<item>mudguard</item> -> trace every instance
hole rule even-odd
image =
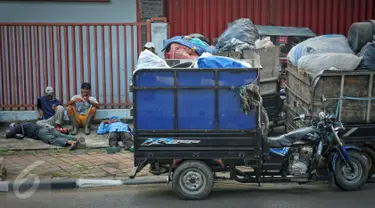
[[[331,165],[332,163],[332,169],[334,173],[336,170],[336,163],[339,157],[339,156],[338,152],[335,152],[333,157],[332,160]],[[353,146],[345,146],[346,151],[347,150],[351,150],[362,151],[359,147]]]

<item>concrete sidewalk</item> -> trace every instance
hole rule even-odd
[[[15,139],[5,139],[5,135],[8,128],[7,126],[0,126],[0,151],[6,150],[7,151],[18,151],[39,150],[60,149],[64,149],[61,147],[55,146],[47,144],[41,141],[33,140],[34,139],[25,138],[21,140]],[[98,128],[98,124],[92,126],[91,135],[87,136],[83,133],[83,129],[80,129],[78,136],[79,137],[83,136],[86,140],[86,144],[87,148],[93,149],[104,148],[108,147],[108,135],[98,135],[96,132]],[[64,127],[70,128],[72,127],[68,125],[64,125]],[[132,125],[129,126],[132,128]]]
[[[77,150],[74,152],[68,152],[64,150],[48,150],[44,151],[6,152],[0,153],[5,165],[7,172],[6,180],[11,181],[23,178],[34,178],[36,174],[40,180],[61,179],[95,178],[112,179],[122,179],[128,177],[133,167],[133,153],[126,151],[121,151],[121,153],[113,154],[107,154],[102,150]],[[148,166],[136,176],[143,176],[152,175],[148,173]]]

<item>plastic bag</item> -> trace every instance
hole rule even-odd
[[[223,47],[218,51],[222,52],[229,51],[233,51],[240,52],[247,49],[251,49],[255,48],[249,45],[249,44],[242,41],[236,38],[233,38],[225,42]]]
[[[362,58],[362,62],[361,62],[359,67],[360,69],[369,70],[374,70],[375,72],[375,43],[367,43],[361,50],[359,54],[357,55],[360,56]]]
[[[188,35],[192,38],[198,38],[204,42],[208,44],[210,44],[210,43],[209,39],[202,35],[203,34],[196,33],[192,33],[194,34],[190,34]]]
[[[200,58],[213,56],[211,53],[205,52],[200,56]]]
[[[299,61],[298,65],[298,69],[304,70],[309,72],[314,75],[315,75],[322,71],[327,70],[334,68],[335,68],[342,71],[352,71],[356,69],[360,63],[361,62],[361,58],[353,54],[343,53],[323,53],[319,54],[315,54],[302,57]]]
[[[312,54],[329,53],[343,53],[354,54],[348,43],[348,41],[346,37],[342,35],[324,35],[322,36],[314,37],[300,43],[293,47],[288,54],[288,59],[292,64],[297,65],[299,60],[304,56]]]
[[[198,38],[192,38],[191,41],[192,43],[199,46],[204,49],[207,49],[205,48],[209,47],[209,45]]]
[[[169,51],[165,53],[165,58],[168,59],[197,59],[198,57],[197,52],[196,54],[195,50],[189,48],[183,45],[177,44],[178,43],[174,43],[170,45],[170,47]]]
[[[234,43],[234,42],[243,44],[245,43],[249,45],[250,46],[245,46],[248,47],[255,48],[255,40],[259,39],[259,33],[257,29],[250,19],[248,19],[242,18],[235,21],[230,25],[230,27],[225,30],[217,40],[215,44],[215,46],[219,51],[220,52],[228,51],[239,50],[239,48],[238,44],[232,47],[231,46],[230,44]],[[239,40],[240,41],[235,41],[235,40]]]
[[[136,65],[136,70],[140,69],[144,69],[161,68],[170,68],[166,61],[162,59],[150,51],[149,50],[145,50],[141,52],[139,57],[137,67]]]
[[[166,51],[169,52],[171,44],[179,44],[187,47],[194,50],[198,56],[202,54],[203,52],[216,53],[216,51],[217,51],[215,47],[211,47],[202,41],[198,38],[192,38],[189,36],[176,36],[172,38],[167,40],[166,40],[163,48],[162,51]]]
[[[270,38],[271,37],[267,37],[263,39],[259,39],[255,41],[255,45],[256,49],[266,48],[270,48],[275,46],[274,45]]]
[[[225,57],[219,56],[209,56],[205,57],[200,57],[197,62],[198,66],[198,68],[252,68],[250,67],[252,66],[248,67],[250,65],[248,64],[244,64],[239,61],[237,61],[232,58]]]

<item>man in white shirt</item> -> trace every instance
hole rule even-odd
[[[157,55],[155,51],[155,47],[153,43],[151,42],[147,42],[144,46],[144,50],[148,50],[155,54],[156,55]]]
[[[83,127],[86,135],[90,135],[90,127],[93,120],[96,114],[96,111],[99,107],[98,101],[95,97],[91,96],[91,87],[90,83],[83,83],[81,86],[81,95],[74,95],[68,103],[68,115],[73,126],[72,133],[75,136],[78,132],[79,127]]]

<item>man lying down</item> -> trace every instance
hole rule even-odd
[[[64,147],[69,146],[68,151],[73,150],[80,146],[81,146],[85,143],[85,139],[82,137],[78,138],[70,135],[63,134],[58,131],[54,128],[43,127],[33,123],[11,123],[9,131],[6,135],[6,138],[11,138],[22,139],[26,137],[37,140],[40,140],[48,144]]]

